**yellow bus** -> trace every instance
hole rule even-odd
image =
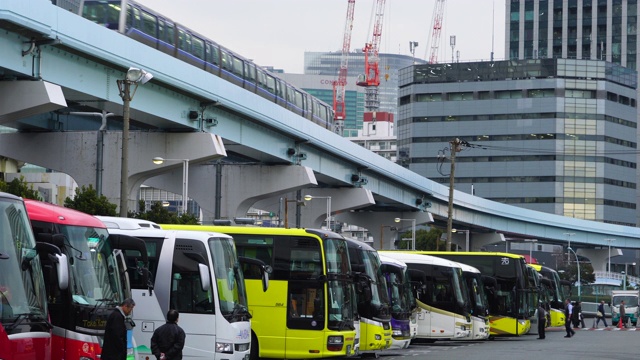
[[[323,230],[225,226],[185,225],[161,225],[162,229],[193,230],[224,233],[233,236],[239,256],[261,260],[272,267],[268,290],[264,293],[259,272],[250,265],[243,265],[251,322],[251,360],[262,358],[295,359],[311,359],[354,355],[356,350],[355,307],[355,294],[346,240],[339,234]]]
[[[478,269],[483,276],[484,285],[487,291],[489,310],[490,336],[519,336],[529,332],[531,325],[530,319],[535,313],[538,303],[538,292],[535,279],[532,279],[527,270],[527,265],[522,255],[496,252],[458,252],[420,251],[419,253],[444,258],[472,266]]]
[[[558,273],[554,269],[537,264],[528,264],[541,275],[542,297],[544,297],[548,304],[548,309],[550,316],[550,326],[553,327],[565,326],[564,303],[564,297]]]

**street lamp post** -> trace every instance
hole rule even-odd
[[[188,175],[189,159],[165,159],[161,157],[154,157],[152,160],[154,164],[159,165],[167,161],[181,161],[183,164],[183,170],[182,193],[182,214],[186,214],[188,206],[187,207],[188,199]]]
[[[623,290],[626,290],[627,272],[627,265],[630,263],[625,263],[624,277]],[[634,262],[633,261],[632,266],[634,266],[637,264]]]
[[[411,250],[415,250],[415,231],[416,219],[406,219],[396,218],[393,220],[397,223],[399,223],[401,221],[411,221],[412,223],[412,235],[411,240],[412,246]]]
[[[305,195],[304,198],[305,201],[310,201],[313,199],[327,199],[326,218],[327,229],[331,230],[331,197],[329,196],[319,196]]]
[[[121,171],[120,198],[120,217],[127,217],[128,213],[128,147],[129,133],[130,111],[130,103],[134,96],[139,84],[144,84],[153,78],[153,75],[143,70],[131,67],[127,72],[124,80],[117,80],[117,85],[119,90],[119,94],[123,101],[123,122],[122,145]],[[131,93],[131,84],[135,85]]]
[[[566,235],[568,239],[568,247],[571,247],[571,236],[574,236],[575,234],[576,233],[572,233],[566,232],[568,233],[563,233],[563,235]],[[568,263],[570,263],[570,255],[568,252],[567,259]]]
[[[575,252],[571,247],[568,247],[568,250],[573,253],[576,259],[577,267],[577,275],[578,287],[577,285],[578,291],[578,301],[580,301],[581,297],[581,280],[580,267],[580,263],[576,253]]]
[[[603,239],[608,242],[608,265],[607,278],[610,279],[611,277],[611,243],[615,241],[615,239],[611,238],[606,238],[608,239]]]
[[[533,262],[532,252],[533,246],[534,243],[538,241],[537,239],[524,239],[524,242],[529,242],[530,244],[530,248],[529,261]]]
[[[304,202],[302,201],[296,200],[298,199],[289,200],[286,198],[284,198],[284,226],[285,228],[289,228],[288,223],[288,203],[293,202],[297,203],[295,204],[297,205],[301,204],[304,205]],[[296,224],[296,227],[299,227],[299,224]]]

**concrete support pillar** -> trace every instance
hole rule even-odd
[[[97,132],[92,132],[64,132],[33,134],[19,133],[0,134],[0,155],[58,171],[69,175],[81,186],[96,185],[96,168],[101,166],[103,177],[103,193],[111,203],[119,204],[120,188],[121,145],[122,131],[105,131],[103,158],[97,159]],[[208,133],[153,133],[136,131],[130,133],[129,179],[128,184],[129,210],[137,209],[137,195],[139,187],[144,180],[167,170],[152,163],[153,157],[178,158],[188,158],[195,164],[218,159],[227,155],[222,140],[219,136]],[[177,164],[166,164],[167,167],[183,166],[181,162]]]
[[[430,224],[434,221],[431,213],[427,212],[365,212],[353,211],[340,216],[339,220],[351,224],[357,225],[367,229],[374,239],[372,246],[378,250],[385,250],[394,249],[394,242],[398,233],[412,232],[412,219],[416,219],[416,231],[421,228]],[[396,218],[407,219],[397,223],[393,220]],[[399,229],[395,231],[390,228]]]
[[[317,181],[313,172],[309,167],[285,165],[277,166],[253,165],[223,164],[220,168],[222,169],[222,174],[220,214],[219,219],[232,219],[236,217],[245,217],[251,206],[261,209],[277,211],[279,202],[273,195],[317,185]],[[216,198],[216,162],[189,167],[189,197],[195,200],[201,208],[203,215],[203,223],[210,225],[215,218]],[[180,194],[182,175],[181,168],[174,168],[171,172],[146,180],[144,184]],[[264,203],[264,199],[268,199],[269,204]],[[261,202],[260,206],[254,205]]]
[[[507,244],[505,238],[503,234],[494,232],[492,233],[476,233],[470,232],[470,251],[480,251],[484,248],[488,251],[494,251],[490,248],[485,247],[490,244],[501,243]],[[460,234],[456,239],[461,240],[457,243],[464,249],[466,247],[464,243],[466,239],[464,234]]]
[[[598,271],[607,272],[607,266],[609,263],[609,247],[605,247],[600,249],[593,249],[579,248],[576,253],[580,256],[584,256],[590,260],[593,267],[594,271]],[[623,255],[622,249],[611,247],[611,258]],[[572,258],[572,263],[576,260]]]

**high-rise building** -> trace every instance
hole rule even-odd
[[[451,141],[457,138],[464,144],[456,154],[455,189],[470,193],[473,187],[476,196],[538,211],[591,220],[633,226],[637,223],[636,193],[637,189],[637,72],[605,60],[541,59],[418,65],[399,70],[399,104],[397,122],[398,146],[398,162],[419,174],[447,185],[450,179]]]
[[[560,58],[579,59],[594,59],[607,61],[637,70],[637,51],[640,40],[637,35],[638,22],[640,18],[638,11],[637,0],[506,0],[506,58],[512,59]]]

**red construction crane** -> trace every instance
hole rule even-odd
[[[354,16],[355,0],[348,0],[347,14],[344,31],[342,52],[338,80],[333,82],[333,94],[334,122],[335,132],[341,134],[345,117],[346,117],[345,92],[345,88],[347,81],[348,63],[349,53]]]
[[[445,0],[436,0],[433,15],[432,22],[431,51],[429,59],[429,63],[432,64],[437,63],[438,50],[439,46],[441,32]]]
[[[378,87],[380,83],[379,66],[379,48],[382,31],[382,27],[384,14],[385,0],[376,0],[375,11],[375,18],[373,30],[373,36],[371,42],[366,43],[363,49],[365,56],[365,74],[360,75],[356,85],[362,86],[366,88],[365,105],[366,112],[376,112],[379,108]]]

